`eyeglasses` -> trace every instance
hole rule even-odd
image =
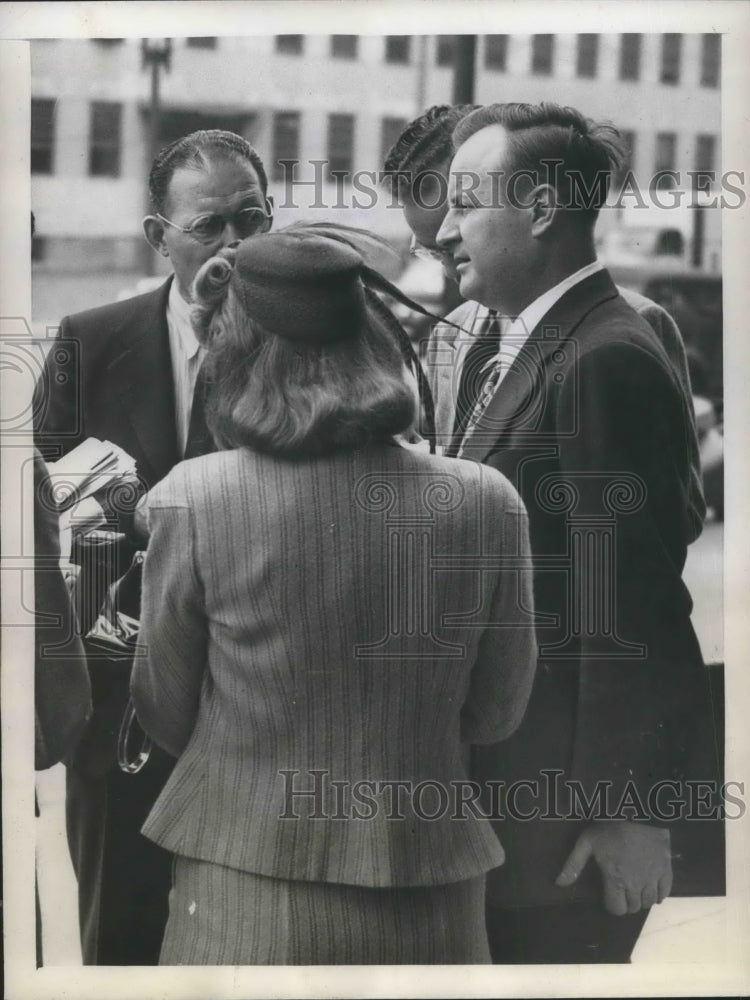
[[[270,205],[267,200],[264,207],[254,206],[248,206],[229,216],[213,213],[200,216],[192,221],[188,226],[184,227],[177,224],[158,213],[156,215],[162,222],[192,237],[201,243],[208,244],[218,241],[222,236],[228,223],[232,223],[239,237],[243,238],[257,234],[263,230],[272,213]]]
[[[409,253],[413,256],[425,260],[434,260],[442,263],[445,256],[445,252],[437,248],[431,248],[423,246],[413,235],[409,249]]]

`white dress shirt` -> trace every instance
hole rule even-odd
[[[593,261],[567,277],[534,300],[507,327],[508,317],[501,317],[501,346],[498,355],[488,360],[481,370],[489,370],[499,360],[501,370],[497,385],[500,385],[531,333],[553,306],[569,289],[604,268],[600,261]],[[478,313],[477,321],[481,320]]]
[[[190,320],[191,304],[184,300],[178,291],[176,279],[172,281],[167,308],[167,321],[175,394],[175,410],[177,437],[179,453],[183,457],[186,448],[194,390],[198,373],[206,353],[205,349],[197,339]]]

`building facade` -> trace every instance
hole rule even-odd
[[[386,152],[406,122],[430,104],[451,102],[455,36],[274,35],[172,39],[169,66],[159,68],[160,145],[197,128],[226,128],[243,134],[257,147],[267,165],[280,225],[298,218],[338,219],[373,229],[399,242],[407,237],[402,217],[368,174],[358,193],[351,180],[355,173],[379,171]],[[152,79],[138,39],[47,40],[32,42],[32,207],[36,217],[35,269],[42,271],[129,271],[144,273],[164,265],[145,247],[140,222],[148,207],[146,184],[151,155],[150,118]],[[551,35],[484,35],[477,38],[475,102],[550,100],[575,106],[591,117],[614,121],[627,140],[634,177],[646,188],[655,170],[720,170],[720,35],[585,34]],[[289,161],[300,161],[290,187]]]

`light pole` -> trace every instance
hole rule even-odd
[[[160,100],[160,76],[162,67],[168,72],[171,66],[172,44],[171,38],[163,38],[151,39],[144,38],[141,42],[141,69],[150,69],[151,78],[149,116],[149,164],[153,163],[160,146],[161,105]],[[154,253],[148,248],[145,260],[146,266],[146,273],[150,276],[156,273]]]

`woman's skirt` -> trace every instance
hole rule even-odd
[[[395,888],[376,888],[315,882],[290,881],[242,871],[199,860],[178,856],[175,860],[169,917],[160,956],[160,965],[459,964],[491,964],[485,927],[485,877],[439,886]]]

